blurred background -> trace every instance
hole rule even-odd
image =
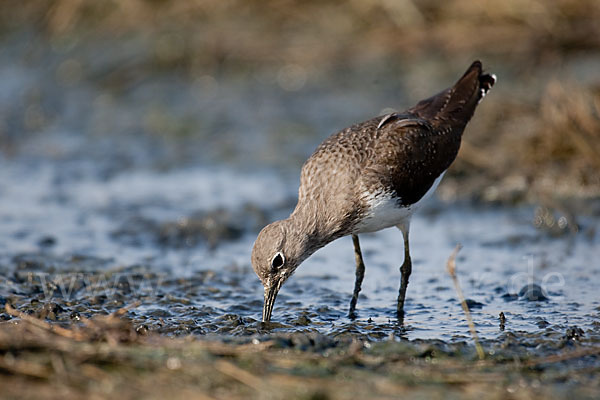
[[[467,130],[459,157],[439,190],[446,201],[463,198],[506,203],[538,202],[542,199],[595,198],[600,192],[600,5],[597,0],[416,1],[406,0],[304,1],[166,0],[88,1],[84,0],[26,1],[3,0],[0,4],[0,159],[3,165],[51,163],[74,172],[84,170],[103,179],[131,169],[169,170],[189,166],[219,165],[234,170],[276,170],[297,182],[300,166],[322,139],[341,128],[392,109],[401,110],[453,83],[474,59],[482,59],[485,69],[497,75],[500,81],[481,106]]]
[[[511,329],[539,332],[541,320],[560,338],[572,323],[598,335],[597,259],[600,191],[600,0],[411,1],[407,0],[300,1],[216,0],[73,0],[31,1],[1,0],[0,11],[0,304],[66,325],[138,303],[127,315],[140,327],[167,334],[255,334],[262,307],[263,290],[250,265],[250,252],[258,231],[272,220],[286,217],[295,206],[301,165],[324,138],[354,123],[394,110],[403,110],[453,84],[476,58],[499,80],[466,129],[460,153],[430,204],[414,217],[411,248],[417,273],[411,279],[406,337],[451,340],[466,334],[467,326],[443,266],[458,242],[465,246],[457,261],[482,339],[498,336],[498,314],[505,311]],[[397,266],[402,258],[400,234],[394,229],[360,238],[369,269],[360,302],[361,322],[345,318],[354,278],[354,260],[349,237],[334,242],[309,259],[280,293],[274,314],[291,331],[309,329],[334,335],[358,332],[379,340],[394,332],[392,300],[397,297]],[[524,281],[539,283],[551,300],[546,308],[528,298]],[[13,318],[0,310],[0,320]]]
[[[179,0],[0,0],[0,387],[10,397],[92,397],[161,397],[177,398],[177,388],[192,387],[184,396],[206,389],[207,397],[226,398],[242,384],[260,397],[323,399],[378,390],[397,397],[399,384],[425,398],[447,398],[449,392],[488,398],[495,387],[499,398],[598,397],[599,297],[600,193],[600,0]],[[411,227],[411,251],[415,267],[407,297],[405,325],[397,326],[395,312],[403,241],[396,228],[360,237],[367,268],[356,321],[345,317],[355,278],[351,238],[337,240],[307,259],[277,297],[272,333],[300,333],[297,339],[262,342],[263,287],[252,270],[249,256],[258,231],[269,222],[286,217],[295,206],[301,165],[324,138],[354,123],[394,110],[403,110],[453,84],[476,58],[499,79],[466,129],[459,155],[429,205],[414,216]],[[458,275],[480,337],[491,358],[475,372],[468,325],[445,265],[457,242],[464,246],[456,260]],[[147,347],[137,347],[138,339],[151,332],[172,336],[191,334],[232,343],[264,343],[265,347],[240,347],[243,357],[211,345],[208,357],[188,341],[167,352],[153,336]],[[414,347],[380,347],[362,358],[362,340],[393,342],[398,338],[425,340]],[[295,381],[302,390],[276,397],[269,390]],[[330,388],[312,393],[304,378],[317,375]],[[349,343],[348,359],[328,351],[342,341]],[[112,328],[101,316],[114,312],[126,322]],[[311,349],[307,363],[288,363],[302,349]],[[233,374],[219,368],[220,361],[240,364]],[[116,352],[116,343],[137,343],[125,352]],[[26,315],[37,324],[16,323]],[[393,385],[381,379],[393,375]]]

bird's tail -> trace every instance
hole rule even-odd
[[[464,74],[453,87],[447,89],[427,99],[421,101],[415,106],[408,111],[430,122],[433,126],[440,125],[448,125],[459,127],[464,127],[468,123],[474,112],[476,107],[491,88],[497,80],[494,74],[484,74],[482,70],[482,65],[480,61],[474,61]]]

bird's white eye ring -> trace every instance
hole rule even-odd
[[[277,252],[274,256],[271,262],[271,265],[272,269],[277,269],[284,265],[285,263],[285,259],[284,255],[280,252]]]

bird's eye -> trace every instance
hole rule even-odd
[[[271,265],[272,269],[277,269],[284,265],[285,261],[285,259],[282,253],[281,252],[277,252],[279,253],[276,253],[272,260]]]

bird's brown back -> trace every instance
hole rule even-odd
[[[407,207],[417,202],[429,190],[433,183],[453,162],[458,152],[463,131],[473,114],[477,104],[494,83],[494,77],[482,73],[481,63],[476,61],[453,87],[419,103],[405,112],[374,118],[352,126],[331,136],[322,143],[304,165],[302,170],[298,204],[294,214],[302,214],[303,219],[309,219],[314,231],[326,233],[333,239],[349,234],[365,212],[367,195],[381,191],[388,191],[396,198],[399,206]]]

